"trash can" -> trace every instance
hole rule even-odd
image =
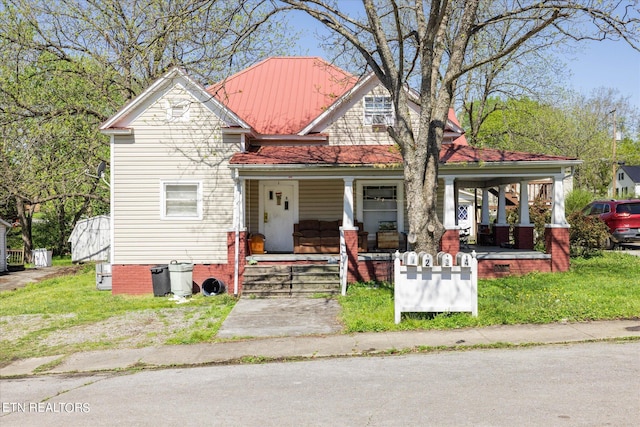
[[[167,263],[163,265],[157,265],[150,268],[152,279],[153,288],[154,296],[159,297],[167,295],[171,292],[170,276]]]
[[[36,249],[32,251],[33,261],[36,267],[48,267],[52,266],[52,251],[45,249]]]
[[[202,284],[201,289],[202,287],[202,292],[204,296],[208,296],[220,294],[225,292],[225,286],[223,282],[218,279],[212,277],[206,279]]]
[[[96,263],[96,288],[99,290],[112,290],[112,271],[110,263]]]
[[[170,277],[171,287],[171,291],[174,295],[183,297],[192,295],[193,283],[192,277],[193,265],[192,263],[186,263],[178,262],[174,260],[168,266]]]

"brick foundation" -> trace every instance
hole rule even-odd
[[[568,271],[570,267],[570,258],[569,227],[548,226],[545,230],[545,243],[546,253],[550,254],[552,258],[551,271],[558,272]]]
[[[551,260],[547,259],[509,259],[501,260],[492,259],[488,260],[478,260],[478,277],[482,279],[493,278],[497,278],[515,275],[516,276],[524,275],[534,271],[545,272],[551,272]]]
[[[343,230],[344,234],[347,258],[348,271],[347,278],[347,282],[354,282],[359,280],[358,249],[358,230]]]
[[[514,226],[514,238],[515,248],[521,249],[525,249],[534,250],[534,226],[533,225],[529,226]]]
[[[440,245],[441,251],[451,254],[455,260],[456,255],[460,250],[460,235],[458,229],[449,229],[451,230],[446,230],[441,240]]]
[[[495,240],[494,245],[499,246],[504,243],[509,243],[510,239],[509,232],[509,226],[507,225],[494,225],[494,236]]]

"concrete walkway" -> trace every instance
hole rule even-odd
[[[134,349],[95,351],[20,360],[0,369],[0,377],[17,377],[38,374],[88,373],[103,371],[116,371],[135,367],[153,368],[275,360],[292,360],[396,353],[400,351],[423,350],[428,348],[441,349],[454,349],[475,346],[538,344],[555,344],[640,337],[640,320],[605,321],[578,323],[560,323],[544,325],[519,325],[440,331],[416,331],[381,333],[338,334],[307,336],[283,336],[201,344],[151,347]]]

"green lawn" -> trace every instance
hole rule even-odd
[[[195,294],[186,305],[179,305],[167,298],[158,298],[151,295],[140,296],[114,295],[107,291],[97,291],[95,285],[95,271],[93,265],[88,265],[79,274],[51,279],[16,290],[0,292],[0,364],[19,358],[71,353],[77,351],[111,348],[128,344],[131,337],[110,336],[105,323],[123,316],[156,314],[147,321],[155,323],[156,331],[138,330],[131,333],[140,335],[134,346],[150,345],[151,339],[161,337],[161,344],[184,344],[214,341],[219,328],[237,300],[229,296],[206,297]],[[588,259],[573,259],[571,271],[566,273],[538,274],[479,282],[479,314],[477,318],[465,313],[431,315],[423,313],[405,313],[399,326],[394,324],[393,288],[387,284],[357,284],[349,286],[347,297],[339,296],[345,333],[354,332],[424,329],[439,329],[508,324],[598,320],[640,317],[640,258],[616,252],[610,252]],[[58,342],[51,338],[76,328],[87,328],[92,333],[82,342]],[[167,331],[157,332],[158,318],[165,322]],[[180,310],[181,323],[176,326],[175,319]]]
[[[524,276],[490,280],[480,280],[478,286],[478,318],[466,313],[456,313],[433,315],[422,313],[403,313],[402,322],[397,326],[394,322],[393,287],[383,284],[359,284],[350,286],[346,297],[339,297],[343,308],[342,318],[346,332],[455,328],[504,324],[547,323],[562,321],[578,321],[632,318],[640,318],[640,258],[621,253],[609,252],[589,259],[572,259],[570,272],[550,274],[535,273]]]

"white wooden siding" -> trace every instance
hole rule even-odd
[[[363,97],[354,97],[354,99],[345,103],[347,109],[342,117],[337,117],[335,121],[321,131],[329,134],[329,143],[333,145],[390,145],[395,144],[389,136],[385,128],[377,131],[370,125],[364,125],[364,96]],[[369,92],[365,96],[376,95],[385,95],[389,93],[380,85]],[[417,129],[418,117],[417,113],[412,110],[412,114],[414,129]],[[336,111],[336,116],[343,111],[342,110]]]
[[[343,215],[344,180],[340,179],[334,180],[301,180],[299,183],[299,219],[302,220],[314,219],[331,221],[336,220],[341,220]]]
[[[239,150],[240,138],[235,136],[222,136],[220,129],[221,121],[194,98],[190,108],[188,121],[167,121],[166,99],[183,99],[191,96],[181,87],[175,87],[151,104],[128,125],[135,130],[132,136],[116,137],[113,146],[112,184],[113,198],[112,214],[114,219],[114,258],[112,262],[116,264],[136,264],[167,263],[172,260],[199,263],[227,263],[227,233],[232,227],[232,213],[234,185],[228,165],[228,160],[233,153]],[[202,182],[203,204],[203,220],[161,220],[161,181],[181,181]]]
[[[250,233],[257,233],[259,229],[259,182],[255,180],[247,180],[245,186],[245,212],[246,218],[245,218],[247,230]]]

